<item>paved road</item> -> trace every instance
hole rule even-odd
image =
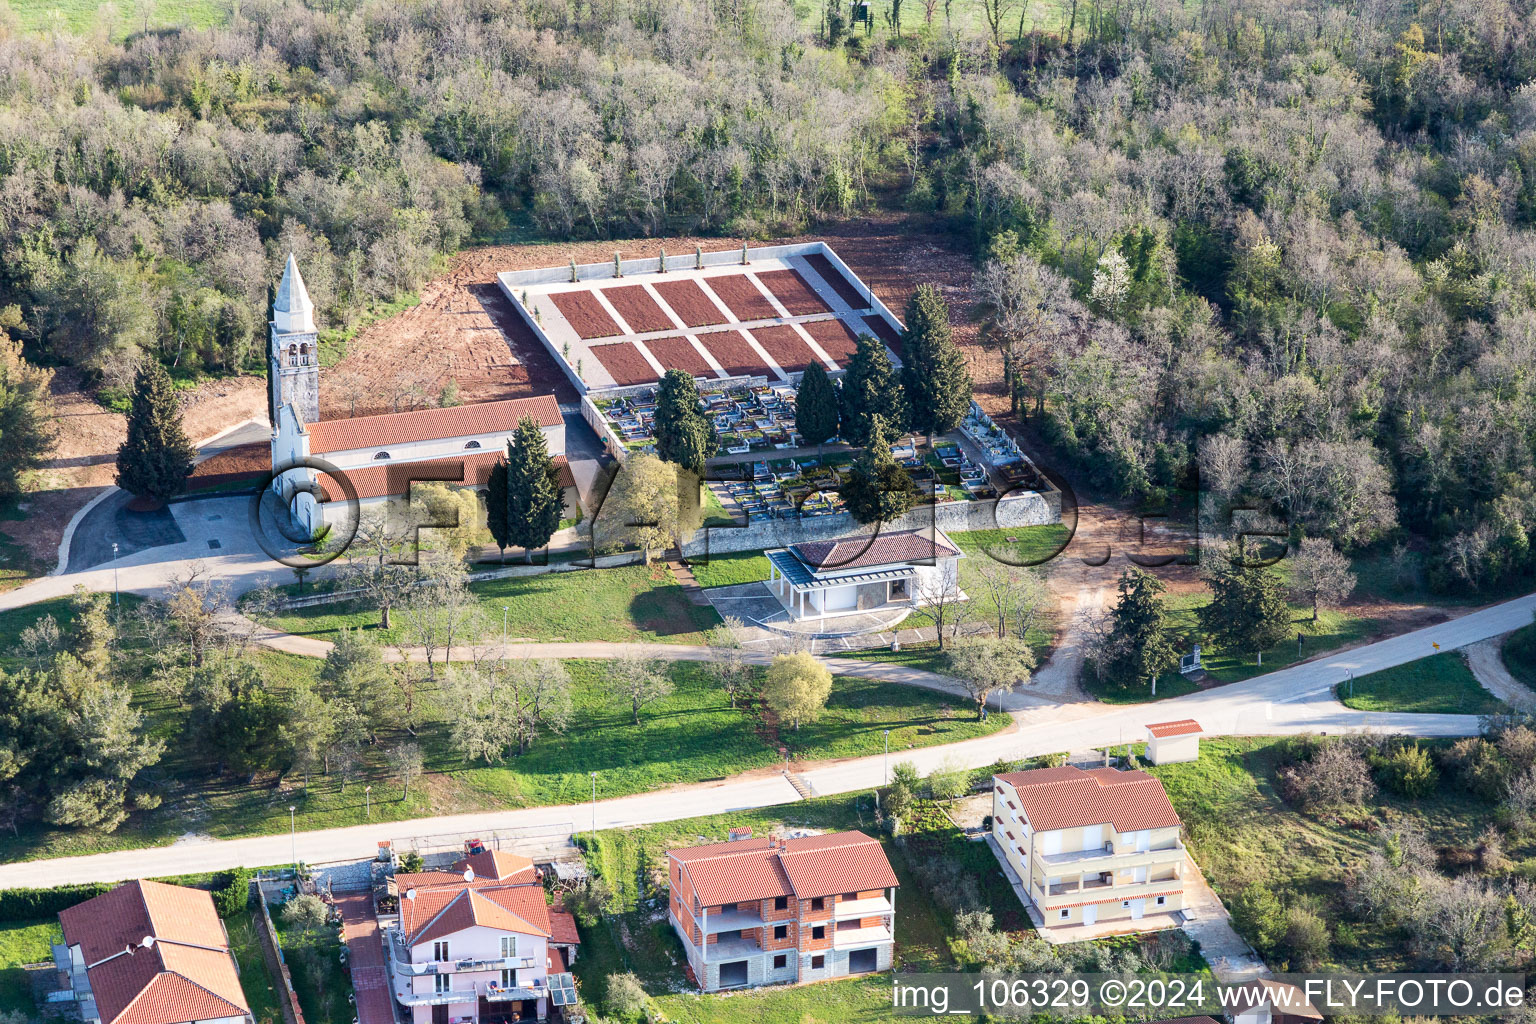
[[[1194,717],[1213,735],[1272,735],[1363,730],[1428,737],[1467,735],[1478,731],[1476,716],[1362,713],[1350,710],[1330,698],[1329,689],[1353,672],[1358,675],[1417,659],[1435,651],[1462,647],[1528,624],[1536,601],[1534,594],[1414,632],[1242,682],[1146,706],[1112,707],[1090,703],[1030,707],[1015,712],[1016,727],[987,737],[921,750],[891,752],[890,764],[909,759],[924,773],[947,761],[980,768],[997,760],[1058,751],[1075,751],[1142,739],[1147,722]],[[485,812],[306,832],[295,841],[300,858],[313,864],[371,856],[378,840],[409,834],[437,834],[567,825],[606,828],[680,819],[794,802],[800,797],[783,775],[766,770],[714,783],[690,785],[590,804]],[[290,837],[278,835],[0,865],[0,888],[53,885],[286,863],[290,857]],[[819,765],[798,774],[816,796],[853,792],[880,785],[886,778],[887,760],[874,756]],[[533,644],[526,649],[533,656],[592,657],[613,646]],[[652,651],[696,659],[700,650],[656,644]]]

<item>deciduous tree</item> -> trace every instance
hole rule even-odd
[[[797,731],[802,722],[815,720],[825,706],[832,689],[832,675],[809,651],[776,656],[767,671],[763,687],[763,701],[784,721],[789,721]]]

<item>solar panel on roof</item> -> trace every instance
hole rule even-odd
[[[574,978],[571,973],[560,973],[547,976],[552,1005],[559,1006],[575,1005],[577,999]]]

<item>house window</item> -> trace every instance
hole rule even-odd
[[[386,451],[379,451],[374,454],[373,459],[374,461],[387,460],[391,458],[390,454]]]
[[[817,897],[810,901],[811,905],[810,910],[817,911],[824,909],[824,897]]]
[[[1122,900],[1122,908],[1130,908],[1130,900]]]
[[[812,928],[812,938],[817,940],[825,938],[825,926],[816,926]]]
[[[452,975],[448,974],[439,974],[434,976],[434,992],[440,994],[451,991],[451,985]]]
[[[480,449],[482,446],[478,440],[472,440],[465,443],[464,449],[468,450],[473,449]]]
[[[1157,896],[1156,899],[1156,905],[1161,906],[1166,905],[1166,896]]]
[[[510,935],[500,937],[500,953],[503,958],[511,958],[516,956],[517,941],[516,936]]]
[[[787,938],[787,925],[779,925],[774,928],[773,939],[780,940]]]
[[[1070,909],[1061,909],[1059,912],[1059,919],[1064,920],[1070,919]]]
[[[433,943],[433,959],[440,962],[449,960],[449,943],[446,941],[437,941]]]
[[[773,969],[784,969],[787,965],[787,955],[780,954],[782,955],[776,955],[773,960]]]
[[[845,893],[841,896],[841,900],[846,901],[853,901],[858,899],[858,894],[856,893]]]
[[[822,955],[812,956],[811,963],[811,968],[814,970],[818,970],[824,968],[825,964],[825,957]]]
[[[783,896],[774,898],[774,910],[783,910],[787,909],[787,897]]]
[[[503,968],[500,973],[500,986],[505,989],[516,988],[515,979],[515,970]]]

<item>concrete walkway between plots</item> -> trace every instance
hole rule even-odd
[[[342,916],[342,936],[349,951],[349,965],[356,998],[357,1024],[395,1024],[394,1006],[381,932],[374,911],[371,892],[338,894],[336,904]]]

